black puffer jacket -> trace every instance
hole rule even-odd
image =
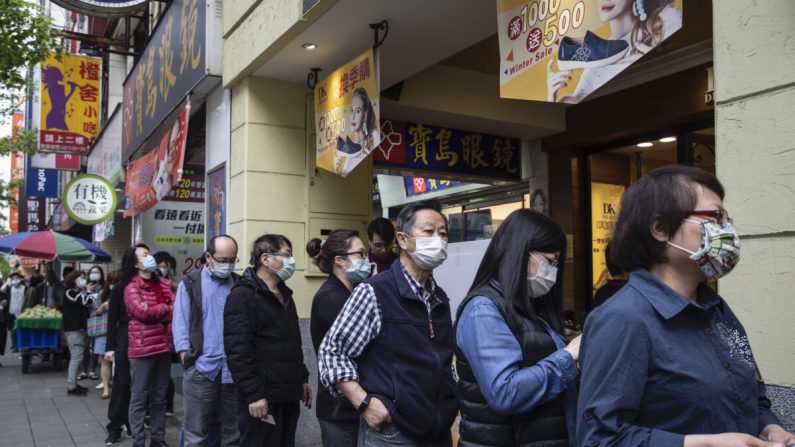
[[[247,268],[239,284],[234,287],[227,299],[224,311],[224,344],[229,368],[241,399],[249,403],[265,398],[271,403],[283,403],[297,401],[303,399],[303,384],[308,382],[308,371],[304,363],[301,337],[297,313],[291,290],[281,281],[279,285],[284,304],[269,290],[267,286],[256,274],[253,268]]]
[[[460,447],[471,447],[497,446],[504,447],[518,446],[523,447],[565,447],[569,445],[565,415],[564,399],[562,395],[523,414],[507,416],[496,413],[488,404],[480,389],[468,360],[458,346],[456,346],[456,369],[459,376],[458,384],[461,400]],[[520,367],[531,366],[556,351],[555,343],[541,323],[532,321],[514,311],[510,313],[499,289],[491,285],[486,285],[475,291],[471,292],[459,307],[457,320],[469,301],[476,296],[485,296],[494,303],[506,319],[506,323],[516,337],[522,349],[523,358]]]

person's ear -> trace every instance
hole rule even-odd
[[[401,250],[407,250],[408,246],[408,238],[406,234],[402,232],[398,232],[400,233],[396,233],[395,243],[396,242],[397,243]]]
[[[335,256],[333,260],[334,264],[338,266],[343,268],[345,267],[344,262],[344,260],[342,256]]]
[[[669,240],[669,232],[667,226],[663,223],[662,219],[658,217],[653,220],[650,227],[650,230],[653,237],[660,242],[665,242]]]

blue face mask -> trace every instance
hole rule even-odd
[[[83,289],[86,287],[86,280],[85,278],[82,278],[78,279],[76,284],[78,288]]]
[[[218,279],[224,279],[228,278],[231,274],[233,270],[233,263],[221,263],[215,262],[211,274]]]
[[[144,271],[151,272],[155,272],[157,268],[157,263],[153,256],[149,255],[146,255],[141,261],[143,268]]]
[[[101,277],[100,273],[95,272],[89,274],[89,280],[92,282],[98,282],[101,278]]]
[[[346,271],[346,275],[349,281],[355,286],[362,282],[368,278],[371,272],[371,265],[367,259],[360,259],[352,262],[352,264]]]
[[[283,258],[283,267],[276,272],[277,276],[283,281],[287,280],[294,275],[295,267],[295,260],[293,256],[288,258]]]

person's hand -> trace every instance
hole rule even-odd
[[[313,395],[312,394],[312,389],[310,384],[309,383],[305,383],[303,384],[304,396],[304,404],[306,408],[311,409]]]
[[[259,420],[267,417],[268,413],[268,404],[267,399],[264,398],[249,404],[249,413],[251,417]]]
[[[185,363],[185,361],[186,351],[181,351],[180,353],[179,351],[179,356],[181,364],[184,365]]]
[[[0,306],[5,307],[7,306],[8,302],[6,299],[2,299],[4,300],[0,301]]]
[[[582,334],[573,339],[564,349],[571,355],[575,362],[577,362],[579,358],[580,345]]]
[[[795,445],[795,434],[786,431],[782,426],[775,424],[770,424],[763,429],[760,435],[761,438],[768,441],[780,443],[785,446]]]
[[[568,85],[568,83],[572,78],[572,70],[564,70],[556,72],[552,68],[555,59],[552,56],[547,66],[547,75],[548,97],[548,102],[557,102],[558,91],[562,88]]]
[[[104,355],[104,359],[107,361],[113,361],[115,351],[106,351]]]
[[[684,447],[776,447],[788,447],[784,444],[775,442],[768,442],[747,434],[739,433],[723,433],[712,435],[689,435],[685,436]]]
[[[388,411],[382,402],[376,397],[371,397],[369,405],[362,414],[368,426],[375,431],[380,431],[381,424],[391,422],[391,417]]]
[[[146,302],[142,301],[141,300],[140,305],[141,309],[144,310],[148,310],[148,304]]]

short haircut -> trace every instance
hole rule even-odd
[[[70,266],[67,266],[63,268],[62,273],[64,280],[73,270],[74,272],[74,268]]]
[[[446,216],[441,211],[441,205],[436,199],[431,199],[411,203],[405,206],[398,215],[396,222],[396,231],[411,235],[411,228],[416,220],[416,215],[419,211],[426,210],[432,210],[438,212],[443,218],[445,223],[445,227],[448,227],[448,221]],[[400,253],[400,247],[399,244],[396,248],[397,252]]]
[[[76,280],[82,276],[85,276],[85,273],[79,270],[73,270],[65,277],[64,284],[67,289],[71,289],[76,288]]]
[[[627,189],[622,198],[618,217],[610,243],[610,255],[617,269],[628,273],[641,268],[648,269],[653,265],[668,262],[665,255],[666,243],[653,238],[652,228],[658,228],[665,231],[671,236],[677,232],[685,219],[694,211],[697,204],[697,193],[695,186],[700,185],[716,194],[723,200],[725,193],[720,181],[713,175],[698,168],[676,165],[659,168],[651,171]]]
[[[172,270],[176,269],[177,260],[169,253],[165,251],[159,251],[153,255],[156,262],[158,264],[165,262],[170,266]]]
[[[284,243],[292,250],[292,245],[289,239],[284,236],[276,234],[266,234],[259,237],[252,245],[250,263],[251,266],[257,268],[262,264],[260,260],[263,254],[276,254]]]
[[[385,243],[390,244],[394,242],[395,236],[395,227],[388,219],[381,217],[372,220],[367,228],[367,232],[369,240],[372,241],[374,235],[378,235]]]
[[[20,278],[21,280],[23,277],[23,275],[18,272],[12,272],[9,276],[9,278],[16,277]]]
[[[235,245],[236,249],[240,248],[239,247],[237,242],[232,236],[225,234],[220,234],[212,237],[209,241],[207,245],[206,252],[213,256],[215,255],[216,251],[216,241],[220,238],[225,238],[231,240]],[[203,255],[200,260],[201,265],[207,262]]]

